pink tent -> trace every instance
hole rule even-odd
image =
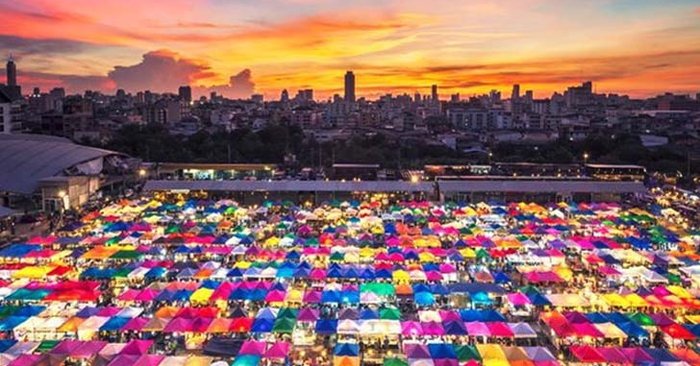
[[[42,359],[42,355],[27,354],[23,354],[21,355],[20,355],[8,364],[8,366],[32,366],[36,364]]]
[[[506,323],[502,322],[489,322],[485,323],[489,331],[493,337],[503,337],[512,338],[514,337],[514,333],[510,327]]]
[[[311,290],[307,290],[304,295],[303,300],[304,303],[320,303],[322,295],[320,291]]]
[[[517,293],[513,293],[507,294],[507,298],[510,303],[515,306],[522,306],[526,305],[531,304],[531,302],[529,298],[524,294],[519,292],[515,292]]]
[[[318,268],[314,268],[310,273],[310,278],[313,280],[322,280],[326,278],[326,271],[322,269]]]
[[[287,357],[291,349],[291,344],[287,342],[277,342],[267,350],[265,354],[265,358],[283,359]]]
[[[182,317],[178,317],[172,319],[165,327],[163,330],[165,332],[185,332],[192,331],[192,320],[183,318]]]
[[[77,340],[63,340],[52,349],[48,354],[57,355],[68,355],[72,353],[76,349],[82,345],[82,342]]]
[[[605,358],[608,363],[621,364],[626,364],[630,363],[626,356],[619,348],[615,347],[599,347],[595,349]]]
[[[423,335],[423,331],[420,323],[415,321],[403,321],[405,322],[401,322],[402,334],[402,335],[407,336],[414,336],[414,337]]]
[[[461,316],[456,311],[446,310],[440,310],[439,313],[441,318],[443,322],[450,321],[461,321]]]
[[[149,318],[141,317],[136,317],[131,319],[120,329],[123,331],[139,331],[149,322]]]
[[[430,359],[432,358],[429,351],[427,346],[422,344],[404,344],[404,354],[410,359]]]
[[[482,336],[487,337],[491,335],[490,331],[486,324],[482,322],[475,321],[473,322],[466,322],[465,325],[468,335],[473,336]]]
[[[91,358],[98,354],[108,343],[104,341],[88,341],[86,342],[82,342],[81,346],[80,346],[75,349],[70,353],[70,357],[75,358]]]
[[[300,321],[310,322],[317,321],[319,318],[319,310],[310,308],[305,308],[301,309],[298,315],[297,320]]]
[[[99,309],[96,315],[97,316],[105,317],[109,317],[116,316],[122,309],[117,307],[111,306],[107,307],[99,308]]]
[[[135,298],[136,301],[148,302],[152,301],[156,298],[159,293],[151,288],[147,288],[140,292]]]
[[[433,365],[436,366],[459,366],[459,362],[455,359],[434,359],[433,361]]]
[[[139,359],[142,356],[138,355],[131,355],[119,354],[111,360],[111,362],[106,366],[115,366],[132,365],[136,363]]]
[[[269,292],[268,292],[266,296],[265,297],[265,301],[268,302],[283,302],[286,296],[286,292],[284,291],[278,290],[274,290]]]
[[[444,329],[441,323],[435,322],[426,322],[421,324],[423,330],[423,334],[426,335],[430,335],[437,336],[444,335],[445,333]]]
[[[199,317],[192,320],[191,321],[191,331],[193,332],[202,333],[206,332],[211,322],[212,322],[213,318],[201,317]]]
[[[239,352],[239,355],[252,355],[261,356],[265,354],[266,343],[262,341],[258,341],[248,340],[243,343]]]
[[[125,291],[118,296],[118,300],[123,301],[134,301],[140,293],[140,291],[135,289],[127,289],[129,290]]]
[[[591,324],[587,323],[575,323],[571,324],[576,334],[581,337],[586,336],[597,338],[604,338],[605,336],[601,331]]]
[[[133,340],[128,342],[125,347],[121,350],[120,355],[141,355],[147,353],[153,344],[153,340]]]

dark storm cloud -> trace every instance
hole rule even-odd
[[[0,49],[5,50],[9,53],[20,56],[33,55],[61,54],[78,52],[82,52],[90,48],[94,48],[95,46],[84,42],[62,39],[32,39],[14,36],[4,35],[0,35]]]

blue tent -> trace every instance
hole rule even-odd
[[[0,320],[0,331],[11,331],[17,326],[21,324],[26,321],[30,317],[20,316],[8,316],[8,317],[1,319]]]
[[[435,303],[435,299],[432,293],[428,292],[418,292],[414,294],[414,300],[418,305],[423,306],[427,306],[432,305]]]
[[[444,343],[432,343],[428,345],[428,349],[432,358],[435,359],[457,359],[457,355],[452,344]]]
[[[26,317],[34,316],[38,315],[46,309],[46,306],[36,305],[27,305],[20,308],[11,315],[20,316],[28,316]]]
[[[320,319],[316,321],[315,329],[316,333],[322,335],[331,335],[336,333],[337,329],[338,321],[335,319]]]
[[[130,318],[116,316],[111,318],[98,329],[101,331],[117,331],[121,329],[130,319]]]
[[[257,318],[253,323],[251,329],[252,332],[264,333],[268,333],[272,331],[274,324],[274,320],[270,319],[263,319]]]
[[[649,338],[649,333],[645,329],[631,321],[626,322],[613,322],[617,327],[630,337],[635,338]]]
[[[446,334],[451,335],[466,335],[467,331],[466,327],[464,323],[460,321],[456,321],[452,320],[453,321],[449,321],[443,322],[443,327],[445,331]]]
[[[538,306],[549,306],[553,305],[551,303],[545,296],[538,292],[536,292],[527,295],[533,305]]]
[[[175,293],[174,291],[167,290],[163,290],[153,299],[156,301],[172,301]]]
[[[339,303],[340,301],[340,291],[336,291],[330,290],[332,291],[323,291],[322,293],[321,302],[324,303]]]
[[[643,348],[643,350],[653,357],[657,364],[668,363],[676,363],[681,361],[677,357],[669,352],[665,349],[661,348]]]
[[[334,356],[344,356],[355,357],[359,356],[359,345],[355,343],[337,343],[334,349]]]
[[[591,313],[585,314],[586,318],[593,323],[597,324],[610,322],[610,320],[604,313],[598,312],[595,312]]]
[[[6,351],[6,350],[10,348],[16,343],[17,343],[17,340],[11,339],[2,339],[4,340],[0,340],[0,353],[2,353]]]

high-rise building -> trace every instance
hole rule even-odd
[[[289,94],[287,90],[288,89],[284,89],[281,93],[280,100],[280,102],[285,103],[289,102]]]
[[[520,85],[518,84],[514,84],[512,90],[511,98],[512,100],[516,100],[520,98]]]
[[[414,97],[414,102],[418,103],[421,102],[421,96],[419,92],[415,92]]]
[[[345,91],[344,100],[348,102],[355,102],[356,98],[355,91],[355,77],[353,71],[347,71],[345,75],[344,82]]]
[[[438,86],[434,84],[431,87],[431,96],[433,101],[437,101],[439,100],[438,91]]]
[[[16,65],[14,62],[12,55],[10,55],[6,65],[6,69],[7,85],[11,87],[17,86],[17,74]]]
[[[192,101],[192,90],[190,86],[180,86],[178,90],[178,95],[181,100],[186,102],[188,103]]]

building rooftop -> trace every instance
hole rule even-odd
[[[0,135],[0,187],[0,191],[27,194],[34,192],[37,188],[40,180],[56,176],[77,165],[112,155],[124,155],[116,152],[76,144],[67,139],[50,136],[23,134],[11,135]]]

